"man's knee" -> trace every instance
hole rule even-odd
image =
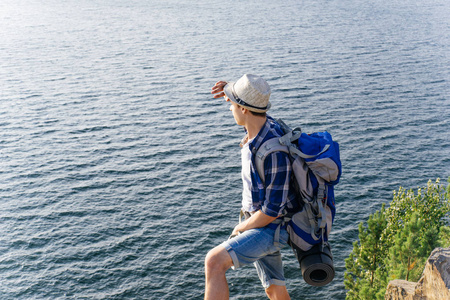
[[[205,258],[205,271],[208,272],[215,271],[224,272],[230,268],[233,265],[232,260],[227,250],[222,246],[218,246],[209,251]]]

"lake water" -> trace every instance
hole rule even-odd
[[[282,117],[290,126],[301,126],[305,132],[328,130],[340,144],[343,168],[341,183],[336,188],[337,213],[331,239],[336,271],[335,281],[319,289],[303,282],[298,264],[290,249],[283,251],[287,285],[293,299],[344,299],[344,262],[357,238],[357,225],[392,199],[392,191],[401,186],[414,189],[440,177],[444,183],[450,174],[450,4],[448,0],[425,1],[396,0],[240,1],[135,0],[131,1],[81,0],[40,1],[32,0],[2,0],[0,8],[0,294],[2,299],[202,299],[204,287],[204,257],[209,249],[226,239],[237,221],[241,193],[239,141],[243,133],[222,99],[211,99],[210,88],[217,80],[235,80],[246,72],[264,76],[272,88],[272,117]],[[238,271],[228,271],[231,299],[265,299],[265,294],[251,265]]]

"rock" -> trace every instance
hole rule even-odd
[[[420,280],[416,283],[403,280],[394,280],[389,282],[384,299],[389,300],[450,300],[450,248],[436,248],[431,254],[426,264],[424,271]]]
[[[430,256],[426,264],[423,274],[416,287],[416,293],[423,296],[430,300],[441,299],[450,300],[450,248],[436,248]]]
[[[385,300],[413,300],[413,298],[415,291],[416,283],[407,281],[405,280],[394,280],[390,282],[389,283],[386,291]]]

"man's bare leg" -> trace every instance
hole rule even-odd
[[[266,293],[271,300],[289,300],[291,299],[287,290],[286,286],[275,285],[271,285],[270,287],[266,289]]]
[[[205,275],[206,279],[205,286],[205,300],[216,300],[229,299],[229,292],[228,285],[225,274],[226,272],[233,264],[232,260],[227,250],[222,246],[218,246],[209,251],[205,259]]]

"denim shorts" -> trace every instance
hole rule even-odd
[[[252,229],[244,232],[233,238],[226,241],[221,244],[229,253],[233,262],[233,269],[252,263],[255,265],[259,277],[264,288],[268,288],[272,284],[284,286],[285,280],[281,256],[280,249],[287,245],[288,234],[285,228],[280,230],[279,246],[274,246],[274,239],[275,229],[267,227],[262,228]]]

